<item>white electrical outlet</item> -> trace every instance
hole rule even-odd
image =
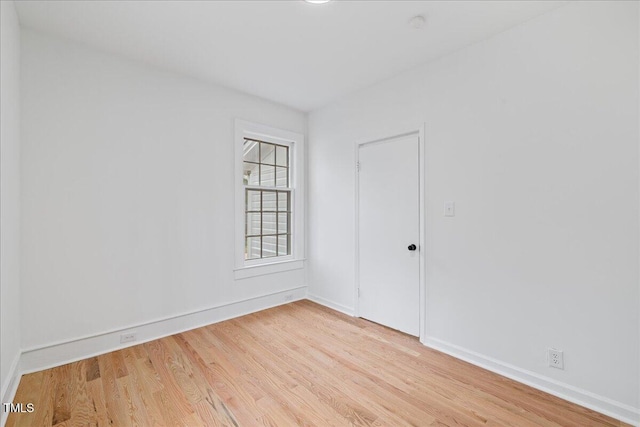
[[[126,343],[136,341],[137,337],[136,338],[136,333],[127,333],[125,334],[121,334],[120,339],[120,343]]]
[[[550,367],[552,367],[560,369],[564,369],[563,355],[563,351],[558,350],[550,348],[548,350],[548,363]]]

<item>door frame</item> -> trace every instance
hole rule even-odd
[[[360,196],[359,161],[360,148],[366,145],[378,143],[406,136],[418,135],[419,174],[418,183],[419,198],[418,202],[419,208],[419,308],[419,338],[422,343],[426,338],[426,304],[427,298],[426,275],[426,183],[425,165],[426,161],[425,122],[418,125],[399,127],[373,133],[356,141],[354,147],[356,163],[354,168],[355,180],[355,250],[354,313],[355,317],[360,317],[359,291],[360,283],[360,261],[359,222],[360,214],[359,210]]]

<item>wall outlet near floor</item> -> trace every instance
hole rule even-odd
[[[563,351],[558,350],[550,348],[548,350],[548,366],[560,369],[564,369],[563,355]]]
[[[293,300],[293,294],[286,294],[284,297],[284,301],[287,302],[289,302]]]
[[[136,333],[127,333],[125,334],[121,334],[120,337],[120,343],[125,343],[132,342],[136,341],[137,338]]]

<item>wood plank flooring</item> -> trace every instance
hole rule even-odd
[[[626,424],[544,393],[422,346],[417,339],[364,320],[349,317],[308,301],[300,301],[59,367],[23,376],[14,402],[34,403],[35,413],[10,413],[7,426],[317,426],[546,426],[621,426]]]

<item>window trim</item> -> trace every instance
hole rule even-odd
[[[305,199],[304,192],[305,188],[304,177],[304,135],[236,118],[235,122],[234,153],[235,229],[235,266],[234,271],[235,279],[239,279],[277,272],[302,268],[302,262],[304,258],[304,213]],[[243,147],[245,138],[254,139],[270,143],[289,146],[290,154],[289,175],[292,201],[291,230],[292,235],[291,244],[291,255],[249,260],[244,260],[245,230],[245,186],[243,182]]]

